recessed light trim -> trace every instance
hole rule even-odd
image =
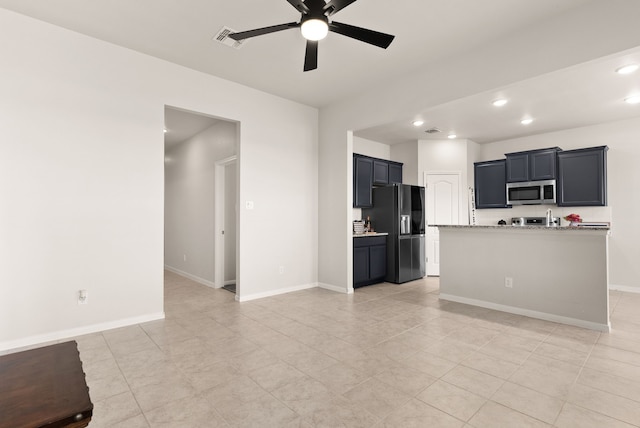
[[[169,132],[168,131],[165,127],[164,132],[165,133]]]
[[[640,103],[640,94],[636,95],[635,95],[625,98],[625,102],[629,104],[636,104]]]
[[[533,121],[533,119],[531,118],[526,118],[524,119],[523,119],[519,122],[523,125],[528,125],[532,123]]]
[[[412,123],[413,126],[418,127],[423,125],[424,123],[424,121],[422,120],[414,120]]]
[[[451,134],[449,134],[448,137],[449,139],[453,139],[457,138],[457,135],[453,133]]]
[[[636,71],[640,68],[640,65],[636,64],[627,64],[629,65],[622,66],[615,70],[617,74],[628,74],[632,73]]]
[[[502,98],[498,99],[497,99],[492,102],[492,105],[497,107],[501,107],[507,104],[509,100]]]

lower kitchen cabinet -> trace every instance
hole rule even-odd
[[[558,152],[557,206],[607,206],[607,160],[606,156],[608,148],[607,146],[596,147]]]
[[[353,284],[354,288],[360,287],[377,283],[384,281],[387,271],[386,267],[387,263],[387,243],[386,245],[387,236],[373,236],[369,237],[361,237],[353,238]]]

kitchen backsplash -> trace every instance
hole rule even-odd
[[[611,207],[559,207],[556,205],[539,205],[525,206],[518,206],[508,209],[488,209],[476,210],[476,224],[481,225],[496,225],[501,218],[511,225],[511,218],[516,217],[545,217],[547,209],[551,209],[553,217],[564,217],[572,213],[577,213],[585,222],[612,222]],[[565,226],[569,223],[562,218],[560,226]]]
[[[525,206],[516,206],[510,209],[488,209],[476,210],[476,224],[481,225],[496,225],[501,218],[510,224],[513,217],[545,217],[547,209],[551,209],[553,217],[564,217],[572,213],[578,213],[585,222],[608,222],[612,223],[611,207],[559,207],[556,205],[539,205]],[[352,220],[362,220],[362,210],[359,208],[353,208]],[[562,227],[568,224],[563,218],[561,222]]]

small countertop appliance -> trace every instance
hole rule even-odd
[[[560,217],[551,217],[548,225],[547,222],[547,217],[513,217],[511,221],[512,226],[543,226],[556,227],[560,226]]]

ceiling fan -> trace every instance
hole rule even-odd
[[[293,22],[230,34],[227,36],[236,41],[293,28],[300,28],[303,37],[307,39],[304,66],[304,72],[317,69],[318,47],[318,41],[324,38],[329,31],[333,32],[386,49],[391,43],[395,36],[334,21],[329,21],[329,17],[358,0],[286,0],[302,14],[299,22]]]

